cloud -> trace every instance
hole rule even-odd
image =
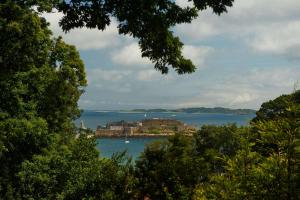
[[[112,54],[112,61],[118,64],[122,65],[129,66],[133,67],[137,65],[140,66],[146,66],[151,64],[151,61],[147,58],[142,58],[141,53],[141,51],[138,44],[136,43],[131,43],[124,47],[119,50],[114,51]]]
[[[208,84],[197,86],[196,87],[201,93],[178,102],[179,107],[204,106],[214,107],[215,106],[221,106],[237,108],[258,108],[264,102],[270,99],[273,99],[282,94],[287,93],[292,93],[294,85],[300,76],[300,69],[295,67],[288,68],[276,67],[278,68],[264,69],[257,68],[237,73],[222,80],[217,81],[213,84]]]
[[[103,81],[116,82],[120,81],[123,79],[127,78],[131,73],[130,71],[124,70],[104,70],[100,68],[98,69],[92,69],[87,72],[89,80],[89,84],[99,84],[99,81]],[[101,83],[100,86],[101,88]]]
[[[300,16],[299,14],[300,0],[290,0],[286,1],[278,0],[266,0],[262,1],[256,0],[235,0],[233,7],[228,9],[228,13],[225,13],[220,16],[213,15],[210,9],[200,12],[199,17],[190,24],[182,24],[177,26],[176,30],[181,37],[188,41],[201,41],[220,36],[243,42],[248,45],[256,51],[266,53],[288,56],[295,58],[300,58],[299,51],[300,47],[298,38],[300,31]]]
[[[299,38],[300,32],[300,18],[296,21],[287,22],[283,27],[281,23],[277,23],[270,25],[272,26],[262,28],[259,33],[251,44],[253,48],[260,52],[269,52],[274,54],[283,55],[292,58],[300,58],[300,42]]]
[[[42,16],[46,18],[46,19],[50,24],[50,29],[52,30],[55,37],[62,36],[66,42],[74,45],[80,50],[91,50],[107,48],[114,47],[120,44],[125,37],[119,36],[116,22],[112,21],[110,26],[109,26],[103,31],[96,29],[90,29],[84,28],[78,29],[74,29],[69,32],[65,34],[59,26],[58,22],[62,18],[63,14],[61,13],[56,12],[52,13],[44,13]]]
[[[289,93],[293,90],[293,86],[300,76],[300,69],[297,62],[300,57],[300,17],[299,12],[300,0],[235,0],[233,7],[220,16],[213,15],[210,9],[200,13],[199,17],[190,24],[182,24],[175,27],[174,34],[179,36],[184,42],[183,55],[192,60],[199,70],[192,74],[179,76],[172,69],[168,75],[163,75],[153,69],[153,64],[146,58],[142,58],[138,43],[130,37],[118,35],[117,25],[115,21],[103,32],[98,30],[76,29],[67,34],[63,33],[57,23],[63,14],[55,13],[44,15],[51,24],[51,28],[55,36],[62,35],[65,41],[75,45],[81,50],[91,50],[86,52],[80,51],[86,65],[87,75],[89,85],[81,100],[81,105],[86,108],[107,108],[112,109],[142,107],[178,107],[205,106],[209,107],[220,106],[236,108],[257,108],[264,102],[285,93]],[[182,6],[188,6],[188,0],[177,0],[176,3]],[[295,59],[292,63],[289,59]]]
[[[249,93],[243,93],[238,95],[233,99],[231,104],[234,105],[238,104],[242,104],[253,101],[254,100],[258,97],[254,95]]]
[[[112,100],[116,100],[120,99],[120,96],[128,94],[132,92],[133,87],[131,82],[129,81],[131,76],[132,72],[127,70],[120,70],[114,69],[110,70],[98,69],[88,69],[87,71],[88,81],[88,85],[86,89],[86,93],[83,96],[83,100],[90,100],[85,102],[81,102],[81,105],[86,105],[88,104],[93,105],[89,101],[93,102],[101,102],[106,97],[106,103]],[[97,105],[95,103],[95,108]]]
[[[209,47],[201,46],[185,45],[183,49],[183,55],[187,58],[191,59],[194,64],[199,68],[202,68],[206,58],[207,58],[208,54],[209,55],[213,52],[213,48]]]
[[[137,80],[142,81],[159,81],[166,82],[174,79],[174,76],[170,74],[166,75],[164,74],[160,74],[162,73],[154,69],[144,69],[146,70],[141,70],[138,72],[137,73]]]
[[[118,50],[113,51],[112,56],[112,61],[117,64],[131,68],[141,68],[152,67],[153,63],[147,58],[145,58],[141,57],[141,51],[137,43],[131,43],[126,46]],[[185,45],[182,52],[185,57],[191,59],[194,64],[199,68],[202,68],[206,58],[213,52],[213,48],[206,46]],[[152,80],[152,78],[158,74],[158,72],[154,70],[144,70],[146,71],[142,71],[138,74],[139,80],[145,80],[147,79]]]
[[[300,75],[300,68],[294,67],[291,68],[287,67],[274,67],[270,69],[255,69],[251,70],[249,74],[247,76],[244,72],[244,76],[246,76],[246,80],[243,76],[235,79],[241,79],[238,81],[246,83],[250,85],[251,83],[252,87],[254,87],[263,89],[270,88],[278,89],[280,88],[286,90],[291,90],[296,81],[299,79]]]
[[[216,107],[216,106],[236,108],[257,108],[258,106],[257,101],[259,101],[259,95],[256,91],[251,88],[235,86],[235,87],[231,85],[230,87],[219,85],[209,87],[200,89],[201,94],[185,100],[178,104],[179,107],[197,107],[201,106],[210,107]]]
[[[176,0],[175,3],[180,6],[183,7],[188,7],[186,6],[192,7],[193,5],[194,4],[190,1],[186,0]]]
[[[149,81],[158,80],[160,75],[161,76],[162,76],[159,72],[151,69],[147,70],[143,70],[139,72],[138,71],[137,78],[138,80],[143,81]]]
[[[300,76],[300,68],[295,66],[283,68],[279,66],[270,68],[241,68],[241,71],[227,72],[227,74],[202,71],[203,76],[209,76],[208,82],[198,76],[179,76],[174,73],[169,76],[162,75],[153,69],[144,69],[135,71],[123,70],[93,70],[87,71],[90,77],[92,73],[92,83],[88,86],[87,93],[90,98],[84,97],[83,100],[89,100],[96,103],[92,107],[102,109],[100,108],[118,109],[140,107],[154,108],[155,107],[195,107],[200,106],[213,107],[218,106],[236,108],[259,108],[262,103],[268,100],[273,99],[284,93],[289,93],[293,91],[293,86]],[[80,105],[86,105],[90,102],[84,102]]]

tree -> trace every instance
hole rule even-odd
[[[244,127],[238,127],[233,124],[220,126],[205,125],[191,138],[187,138],[181,135],[177,135],[167,141],[154,143],[146,147],[140,158],[136,162],[136,172],[137,184],[136,189],[140,192],[139,197],[148,196],[152,199],[191,199],[192,197],[199,198],[204,196],[198,193],[203,188],[202,185],[214,186],[214,192],[218,193],[218,189],[222,187],[214,183],[227,171],[227,163],[228,159],[236,157],[239,152],[241,157],[246,155],[241,153],[242,144],[241,140],[249,129]],[[234,166],[241,170],[240,162]],[[203,192],[212,191],[206,188]],[[214,199],[221,199],[219,195]],[[259,155],[258,153],[253,155]]]
[[[1,1],[0,6],[0,131],[0,199],[79,199],[129,199],[131,194],[133,179],[131,162],[125,158],[123,154],[114,156],[111,160],[100,158],[93,139],[88,139],[85,134],[75,139],[76,130],[73,121],[80,113],[77,103],[86,83],[84,66],[75,47],[64,43],[61,38],[51,38],[51,32],[46,21],[42,18],[30,7],[26,7],[27,3],[39,4],[44,8],[52,8],[49,1]]]
[[[81,135],[78,139],[74,140],[68,145],[60,145],[59,141],[55,143],[42,154],[34,156],[31,161],[26,161],[22,164],[22,168],[18,174],[20,181],[20,195],[21,199],[95,199],[105,200],[126,199],[130,198],[131,185],[133,177],[131,172],[133,169],[130,163],[124,163],[123,155],[116,155],[111,159],[99,158],[99,154],[95,147],[95,139],[89,139]]]
[[[176,70],[179,74],[186,73],[192,73],[196,69],[191,60],[184,58],[181,51],[184,44],[174,35],[171,28],[177,24],[184,23],[189,23],[198,16],[198,12],[210,8],[218,15],[227,11],[227,7],[231,7],[234,0],[193,0],[193,6],[183,8],[177,5],[175,1],[171,0],[105,0],[100,1],[94,0],[29,0],[4,0],[16,2],[23,7],[29,8],[36,5],[39,11],[51,11],[53,7],[59,11],[65,13],[60,22],[61,27],[67,32],[72,29],[84,27],[91,28],[96,28],[103,31],[110,23],[112,18],[118,20],[119,34],[129,35],[138,39],[143,57],[147,57],[155,64],[154,67],[163,73],[167,73],[170,66]]]
[[[255,186],[253,183],[252,178],[256,164],[260,159],[259,154],[251,151],[251,147],[253,144],[249,143],[249,140],[247,132],[240,132],[244,135],[241,138],[241,149],[237,151],[236,155],[232,157],[223,157],[224,161],[224,170],[222,173],[214,174],[207,183],[198,186],[195,192],[194,199],[231,199],[235,200],[240,199],[253,199],[253,195]]]
[[[240,134],[240,145],[241,147],[233,157],[224,157],[224,172],[211,176],[209,181],[203,184],[199,184],[196,188],[193,198],[196,200],[219,199],[229,200],[248,199],[254,200],[265,199],[287,199],[286,186],[285,178],[287,174],[286,171],[287,167],[285,158],[276,154],[269,155],[268,157],[264,157],[253,149],[254,144],[256,143],[252,142],[252,136],[249,130],[244,129]]]
[[[19,182],[17,175],[21,168],[22,164],[25,160],[31,160],[34,155],[40,154],[54,142],[53,138],[60,134],[60,144],[67,144],[74,133],[72,121],[80,114],[77,104],[78,99],[82,92],[82,88],[86,85],[85,73],[83,63],[80,59],[75,47],[65,44],[60,38],[56,39],[51,39],[51,33],[45,20],[39,17],[38,14],[29,9],[25,9],[12,1],[8,1],[0,3],[0,94],[0,164],[0,197],[6,199],[13,199],[17,198]]]
[[[207,173],[203,176],[203,180],[207,180],[209,176],[215,173],[220,173],[224,171],[224,161],[222,158],[225,156],[231,157],[235,155],[237,150],[240,148],[240,133],[243,128],[239,128],[234,124],[221,126],[210,125],[206,125],[202,126],[200,130],[195,134],[195,150],[198,156],[203,158],[203,161],[207,167]]]
[[[203,172],[204,167],[199,159],[193,155],[195,155],[191,138],[180,135],[176,135],[167,141],[153,143],[146,147],[144,151],[136,163],[135,175],[137,179],[136,189],[139,197],[149,196],[152,199],[175,199],[186,200],[191,198],[194,187],[200,180],[205,171]]]
[[[296,91],[291,94],[288,94],[282,95],[273,100],[271,100],[262,104],[260,109],[256,112],[256,117],[251,121],[254,122],[266,120],[273,120],[284,117],[288,117],[285,115],[287,114],[286,110],[291,103],[300,104],[300,90]]]
[[[18,181],[17,174],[21,167],[23,161],[31,159],[33,155],[41,153],[42,149],[51,144],[51,136],[48,131],[47,124],[45,120],[41,118],[37,118],[25,119],[26,118],[16,119],[10,118],[0,122],[0,131],[1,135],[0,142],[3,145],[0,154],[0,199],[16,199],[16,196],[12,195],[17,193],[16,189],[18,188]]]
[[[239,133],[239,148],[234,155],[223,157],[223,164],[224,172],[213,175],[208,182],[198,185],[195,190],[194,199],[269,199],[300,199],[299,185],[300,181],[300,138],[300,122],[300,105],[298,99],[299,91],[295,91],[294,93],[280,97],[261,106],[264,107],[272,105],[270,111],[263,118],[257,119],[251,123],[251,127]],[[285,102],[282,104],[276,104],[279,102]],[[259,109],[265,111],[264,109]]]
[[[259,134],[257,141],[259,147],[265,147],[263,152],[265,156],[278,157],[283,160],[285,165],[284,170],[284,176],[281,176],[281,184],[282,194],[285,195],[286,199],[299,199],[300,197],[299,182],[300,184],[300,143],[300,110],[299,91],[297,91],[288,96],[291,97],[285,103],[285,105],[281,112],[271,120],[265,120],[257,121],[254,125]]]
[[[1,24],[0,39],[1,46],[0,51],[1,58],[0,61],[1,70],[0,79],[0,91],[2,95],[0,97],[0,110],[2,117],[23,118],[21,117],[29,118],[33,116],[38,116],[46,119],[49,126],[50,131],[64,131],[68,127],[63,127],[80,114],[77,104],[79,98],[83,91],[82,89],[86,84],[84,66],[75,47],[65,44],[60,38],[51,40],[51,33],[45,20],[32,11],[24,9],[11,1],[0,4],[0,20]]]

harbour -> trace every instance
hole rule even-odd
[[[190,126],[196,127],[198,129],[203,125],[223,125],[231,123],[235,123],[239,126],[243,126],[248,124],[251,119],[256,115],[250,114],[245,115],[235,114],[209,113],[186,113],[180,112],[176,113],[164,112],[151,112],[147,113],[139,112],[128,112],[106,111],[85,111],[79,119],[74,122],[79,127],[82,120],[87,127],[95,131],[96,131],[98,126],[102,126],[105,127],[108,123],[122,121],[135,122],[142,121],[148,119],[170,119],[177,120]],[[128,139],[125,138],[125,135],[103,135],[99,138],[97,138],[97,147],[100,152],[100,156],[107,157],[107,158],[111,157],[114,153],[126,151],[128,155],[135,159],[137,158],[144,149],[145,145],[152,142],[157,141],[165,140],[168,135],[144,133],[144,134],[139,133],[134,135],[127,135]],[[130,142],[125,143],[126,139]]]

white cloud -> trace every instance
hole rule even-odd
[[[103,32],[98,30],[80,29],[74,30],[65,35],[57,24],[62,15],[57,13],[45,14],[46,18],[51,24],[51,28],[55,36],[62,35],[65,41],[75,45],[81,50],[105,49],[105,54],[100,55],[92,62],[87,62],[87,65],[97,65],[95,62],[105,63],[110,69],[105,68],[91,69],[87,66],[87,70],[89,85],[82,101],[82,105],[90,105],[93,109],[100,104],[103,106],[107,105],[111,108],[121,102],[128,104],[131,108],[136,105],[147,106],[151,105],[155,107],[166,106],[180,107],[199,106],[206,106],[210,107],[219,106],[238,108],[258,108],[262,102],[276,97],[284,93],[289,93],[293,90],[293,86],[300,76],[300,66],[292,66],[295,62],[289,62],[278,57],[283,56],[290,58],[300,58],[300,17],[299,12],[300,0],[235,0],[233,8],[229,8],[228,13],[220,16],[213,15],[211,10],[207,10],[201,13],[199,17],[190,24],[183,24],[175,27],[175,34],[182,38],[186,44],[183,49],[184,56],[191,59],[201,70],[207,63],[212,65],[191,75],[178,76],[172,69],[168,75],[163,75],[153,69],[153,64],[146,58],[142,58],[138,44],[131,38],[118,35],[117,25],[115,21]],[[187,0],[176,0],[178,5],[187,6]],[[216,63],[210,55],[215,53],[219,56]],[[242,58],[235,57],[236,51],[241,51]],[[268,53],[276,56],[276,60],[270,56],[264,57]],[[235,49],[231,49],[227,44],[233,44]],[[279,64],[274,62],[278,60],[281,66],[274,66]],[[247,65],[241,67],[243,61]],[[249,52],[249,58],[244,54]],[[213,48],[206,46],[212,44]]]
[[[139,72],[138,71],[137,78],[138,80],[143,81],[151,81],[159,79],[159,76],[163,76],[162,75],[158,73],[160,72],[151,69],[147,70],[143,70]]]
[[[294,85],[300,77],[300,69],[296,68],[279,68],[265,69],[254,69],[241,73],[237,73],[227,79],[218,81],[213,84],[200,86],[198,89],[201,93],[195,96],[179,102],[179,107],[202,106],[207,106],[212,107],[217,106],[221,106],[237,108],[258,108],[264,102],[268,100],[273,99],[284,93],[292,93]]]
[[[300,58],[299,53],[295,53],[295,51],[299,52],[300,46],[299,48],[300,19],[299,10],[300,4],[300,0],[289,0],[285,1],[279,0],[235,0],[233,7],[228,9],[228,13],[225,13],[220,16],[213,15],[211,10],[207,10],[200,13],[199,17],[190,24],[183,24],[176,27],[178,33],[187,40],[198,41],[204,40],[210,37],[219,36],[223,36],[246,43],[256,51],[279,54],[292,57]]]
[[[102,87],[102,81],[117,82],[128,77],[131,73],[130,71],[118,70],[104,70],[99,68],[99,69],[88,70],[88,74],[89,84],[93,84],[97,85],[97,83],[99,87]],[[100,80],[100,84],[99,82]]]
[[[257,96],[253,95],[255,94],[246,93],[248,92],[239,94],[233,99],[231,104],[234,105],[239,104],[243,104],[249,102],[250,102],[257,99]]]
[[[280,54],[285,55],[291,57],[296,57],[300,58],[300,42],[299,38],[300,32],[300,17],[298,21],[294,21],[288,22],[284,25],[284,29],[281,23],[274,24],[271,26],[263,28],[260,32],[256,37],[252,43],[253,48],[259,51],[264,52],[268,52],[276,54]]]
[[[193,5],[192,1],[184,0],[176,0],[175,3],[180,6],[183,7],[188,7],[186,6],[192,7]]]
[[[206,58],[209,54],[213,52],[213,48],[209,47],[201,46],[185,45],[183,49],[183,55],[187,58],[191,59],[194,64],[199,68],[202,68]]]
[[[136,43],[132,43],[128,45],[119,50],[114,51],[112,54],[112,58],[113,62],[117,63],[117,64],[129,66],[133,67],[137,65],[142,66],[146,66],[152,63],[151,62],[148,58],[142,58],[141,53],[141,51],[138,44]]]
[[[50,28],[53,32],[54,36],[62,36],[66,42],[74,45],[80,50],[84,50],[99,49],[112,47],[116,46],[121,43],[122,36],[119,36],[116,22],[112,21],[111,25],[109,26],[103,31],[96,29],[89,29],[85,28],[77,29],[72,30],[66,34],[62,30],[59,26],[58,22],[62,18],[63,14],[61,13],[55,12],[53,13],[44,13],[43,15],[50,24]]]
[[[259,101],[259,93],[251,88],[243,87],[235,86],[237,87],[230,86],[230,87],[222,85],[216,85],[210,87],[208,86],[205,90],[204,88],[200,90],[202,93],[197,96],[193,97],[179,103],[179,107],[195,107],[199,106],[214,107],[218,106],[236,108],[255,108],[258,106],[257,101]]]
[[[281,67],[274,67],[271,69],[254,69],[247,75],[243,75],[247,77],[246,78],[246,79],[243,77],[239,77],[240,81],[242,82],[242,81],[252,85],[252,87],[269,88],[281,88],[285,90],[289,90],[292,89],[293,84],[299,79],[300,75],[300,67],[299,69],[295,68]]]
[[[165,83],[168,81],[175,79],[173,78],[175,77],[171,74],[160,74],[162,73],[158,71],[152,68],[153,69],[147,69],[141,70],[138,72],[137,73],[137,80],[142,81],[161,81]]]
[[[128,93],[132,92],[132,85],[130,81],[127,80],[129,80],[132,73],[131,71],[125,70],[111,70],[97,69],[93,69],[91,70],[87,70],[87,73],[89,82],[87,88],[87,93],[88,91],[90,97],[97,98],[107,98],[114,97],[111,95],[119,94],[119,95]],[[114,98],[117,99],[119,98]]]
[[[132,90],[132,85],[129,83],[124,83],[126,84],[121,84],[109,85],[107,88],[107,89],[116,93],[130,93]]]

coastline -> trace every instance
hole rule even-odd
[[[174,134],[135,134],[133,135],[127,135],[127,139],[128,138],[153,138],[158,137],[156,138],[163,137],[168,137],[176,135]],[[99,136],[95,135],[95,138],[125,138],[126,136],[124,135],[118,135],[114,134],[112,135],[103,135]],[[188,136],[192,136],[192,134],[184,134],[182,135]]]

